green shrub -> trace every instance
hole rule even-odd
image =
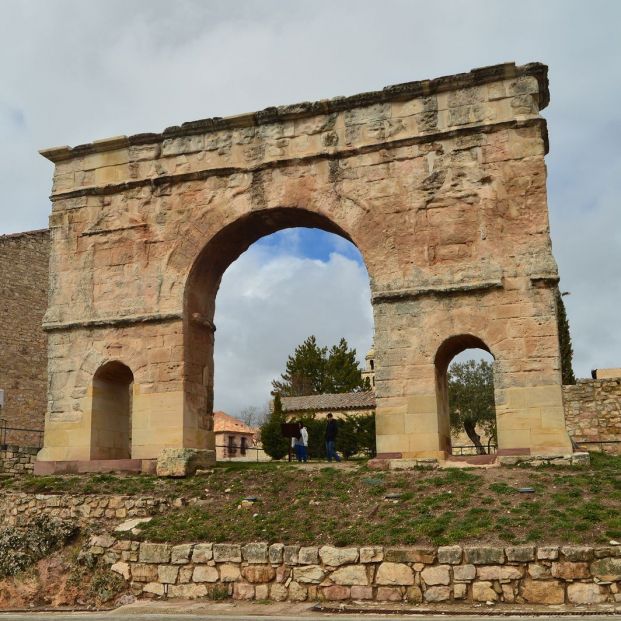
[[[72,522],[40,516],[26,527],[8,527],[0,530],[0,578],[17,574],[47,555],[64,545],[78,533],[78,527]]]

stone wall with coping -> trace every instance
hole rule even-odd
[[[537,604],[591,604],[621,601],[621,546],[517,546],[505,547],[483,546],[459,546],[398,548],[375,546],[341,548],[258,543],[242,545],[214,543],[192,543],[177,545],[120,540],[105,535],[93,537],[82,553],[100,558],[128,581],[134,594],[151,597],[190,598],[231,596],[235,599],[289,601],[322,600],[334,601],[357,600],[424,603],[443,602],[497,602]]]
[[[0,448],[0,473],[17,475],[26,474],[32,474],[34,469],[34,464],[39,449],[35,447],[31,447],[15,445],[5,445]]]
[[[563,386],[563,392],[566,424],[570,436],[579,444],[583,442],[594,442],[598,444],[585,444],[581,447],[590,450],[600,450],[612,453],[621,454],[621,378],[611,378],[595,380],[588,379],[578,380],[577,384]]]
[[[20,493],[5,493],[0,498],[0,522],[5,526],[24,526],[31,522],[34,517],[45,516],[63,519],[73,519],[83,526],[87,526],[96,522],[146,517],[162,513],[170,508],[171,502],[167,499],[149,496],[110,495],[96,494],[42,494]]]
[[[43,317],[47,307],[49,274],[50,234],[47,229],[0,236],[0,351],[0,389],[5,390],[5,405],[0,414],[10,428],[43,429],[45,414],[47,406],[47,340],[42,327]],[[32,437],[17,431],[10,431],[4,442],[21,445],[32,443]]]

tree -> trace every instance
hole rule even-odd
[[[357,391],[368,389],[369,383],[362,380],[361,370],[356,359],[356,350],[349,348],[346,339],[342,338],[337,345],[332,346],[329,351],[327,347],[319,347],[315,336],[311,335],[300,345],[296,347],[294,353],[288,357],[285,370],[280,380],[273,380],[272,384],[274,391],[284,396],[301,396],[315,394],[338,393]]]
[[[277,393],[274,399],[274,405],[273,410],[270,415],[261,427],[260,433],[263,449],[268,455],[274,459],[281,459],[288,454],[289,444],[289,439],[282,436],[281,428],[281,424],[285,422],[280,395]]]
[[[557,307],[557,319],[560,353],[560,358],[562,377],[562,383],[565,385],[572,385],[577,383],[573,371],[573,351],[568,321],[565,306],[560,292],[557,287],[555,296]]]
[[[486,454],[485,449],[476,430],[477,425],[484,430],[487,436],[496,438],[496,422],[492,365],[484,360],[478,361],[470,360],[462,363],[453,363],[450,367],[448,373],[448,387],[451,428],[455,431],[464,430],[476,448],[478,454]]]
[[[250,427],[259,427],[269,418],[269,407],[265,406],[261,408],[254,406],[249,406],[243,409],[242,409],[238,417],[243,422]]]

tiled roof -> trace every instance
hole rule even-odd
[[[325,394],[294,397],[282,397],[282,406],[284,412],[308,411],[327,411],[331,410],[338,411],[342,411],[362,409],[374,409],[376,405],[375,398],[375,394],[371,391],[359,392],[333,394]]]
[[[230,432],[252,434],[256,434],[256,429],[250,427],[240,420],[221,411],[216,411],[214,414],[214,433],[223,432]]]

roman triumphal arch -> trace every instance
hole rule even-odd
[[[44,326],[49,336],[49,395],[42,461],[150,460],[166,447],[212,448],[214,305],[220,279],[226,267],[259,237],[292,226],[318,227],[349,239],[360,249],[370,276],[375,323],[377,446],[380,457],[444,457],[450,442],[444,390],[445,359],[470,343],[482,344],[494,355],[499,451],[509,453],[554,454],[571,452],[564,422],[555,299],[558,276],[551,250],[546,199],[546,123],[539,113],[548,103],[547,69],[542,64],[506,64],[433,80],[402,84],[351,97],[267,109],[257,113],[191,122],[154,134],[117,137],[80,146],[47,149],[41,153],[55,163],[50,224],[52,244],[50,298]]]

